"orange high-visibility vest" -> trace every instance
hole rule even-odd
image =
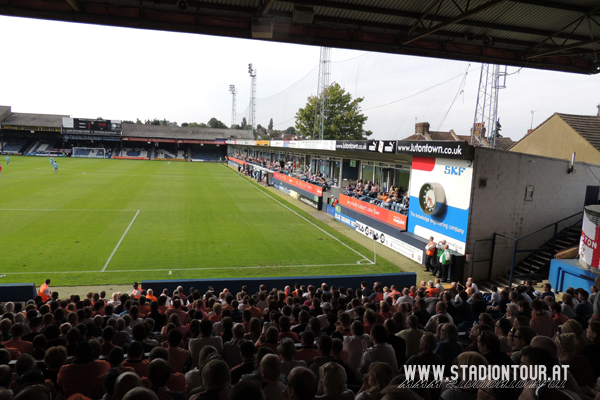
[[[426,255],[430,256],[434,255],[436,247],[436,246],[435,242],[431,241],[433,242],[429,242],[427,246]]]
[[[41,296],[42,300],[44,303],[48,301],[50,298],[51,297],[45,294],[45,293],[49,286],[45,283],[41,285],[38,295]]]

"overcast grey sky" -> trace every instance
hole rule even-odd
[[[0,17],[0,37],[5,38],[2,50],[0,104],[12,106],[13,112],[64,114],[80,118],[97,118],[130,120],[160,118],[179,122],[206,122],[213,116],[229,125],[231,121],[231,96],[228,85],[235,84],[238,89],[237,110],[240,115],[247,107],[250,95],[249,62],[258,70],[258,105],[257,122],[266,126],[272,117],[278,130],[294,125],[293,112],[306,103],[307,95],[316,93],[319,48],[278,43],[166,32],[151,31],[5,17]],[[432,130],[455,130],[457,134],[468,135],[473,122],[481,64],[333,49],[331,81],[337,81],[354,96],[364,96],[363,109],[369,119],[365,128],[373,130],[375,138],[400,139],[413,134],[415,121],[430,121]],[[600,77],[509,67],[508,87],[499,92],[499,114],[503,135],[518,140],[525,134],[532,120],[535,127],[556,112],[595,116],[600,99]]]

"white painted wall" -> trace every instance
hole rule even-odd
[[[583,210],[586,186],[600,186],[600,165],[592,166],[588,164],[576,163],[576,174],[567,174],[568,161],[519,153],[500,151],[483,148],[475,148],[474,173],[468,232],[467,253],[472,255],[476,239],[491,239],[494,232],[511,237],[517,238]],[[510,271],[513,245],[508,241],[497,241],[493,277]],[[487,263],[475,263],[471,261],[466,263],[465,276],[473,276],[475,280],[487,280],[488,270]],[[526,243],[521,244],[520,248],[537,247],[552,237],[553,231],[549,229],[535,235]],[[490,245],[477,245],[477,251],[475,255],[479,260],[488,258]],[[526,185],[534,185],[533,201],[525,201]],[[479,188],[481,178],[487,179],[486,188]],[[574,224],[574,219],[566,222],[563,226]]]

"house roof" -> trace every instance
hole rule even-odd
[[[600,151],[600,116],[586,116],[567,114],[558,113],[558,116],[562,119],[595,148]]]
[[[534,133],[548,121],[553,117],[557,116],[567,123],[570,127],[592,145],[596,149],[600,152],[600,116],[578,115],[559,113],[554,113],[535,128],[529,132],[522,138],[518,141],[513,143],[513,144],[510,148],[514,147],[518,143],[519,143]]]

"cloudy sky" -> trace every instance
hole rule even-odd
[[[246,115],[250,94],[249,62],[257,69],[257,122],[266,126],[272,117],[277,130],[294,125],[293,116],[299,107],[305,106],[307,95],[316,93],[320,48],[315,47],[187,34],[129,29],[4,17],[0,17],[0,37],[5,38],[2,50],[0,104],[12,106],[13,112],[64,114],[79,118],[97,118],[129,120],[160,118],[179,122],[206,122],[214,116],[229,126],[231,122],[232,100],[228,85],[237,86],[237,122]],[[334,49],[331,54],[331,80],[339,83],[355,97],[365,97],[361,107],[368,118],[366,129],[372,130],[375,138],[400,139],[413,134],[415,121],[431,123],[431,130],[454,130],[457,134],[468,135],[474,118],[481,64]],[[498,114],[502,125],[502,134],[516,140],[522,137],[533,122],[533,128],[556,112],[595,116],[600,99],[600,77],[509,67],[505,89],[500,90]]]

